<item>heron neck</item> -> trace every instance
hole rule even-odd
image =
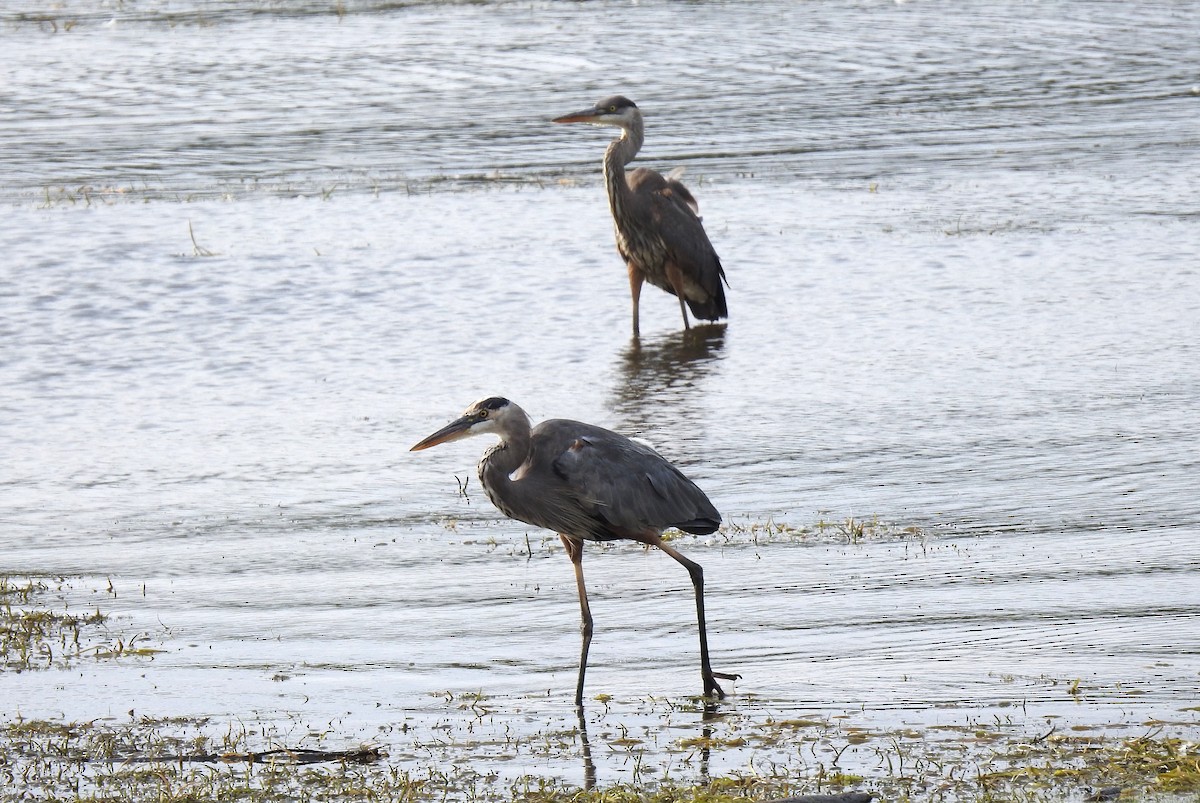
[[[510,485],[512,481],[509,476],[528,458],[531,446],[531,429],[527,426],[515,431],[506,432],[501,442],[486,451],[478,465],[479,475],[485,487],[494,488]]]
[[[604,177],[613,213],[617,217],[618,208],[631,192],[626,177],[625,166],[632,161],[643,145],[644,139],[643,123],[640,117],[635,117],[630,126],[622,129],[622,135],[611,142],[606,150],[604,160]]]

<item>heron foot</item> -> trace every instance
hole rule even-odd
[[[703,676],[705,690],[704,695],[718,699],[724,699],[727,695],[716,681],[716,678],[733,681],[741,678],[741,675],[737,674],[714,672],[710,671]]]

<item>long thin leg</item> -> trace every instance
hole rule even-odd
[[[630,286],[632,305],[632,314],[633,334],[636,338],[640,333],[639,328],[639,304],[642,285],[644,281],[644,275],[638,266],[631,261],[627,263]]]
[[[668,280],[674,289],[679,302],[681,312],[683,319],[685,330],[690,329],[689,319],[685,303],[684,283],[682,273],[677,265],[671,261],[667,261],[665,267]]]
[[[703,568],[697,563],[690,560],[664,542],[658,533],[637,536],[636,540],[655,546],[685,567],[690,575],[695,591],[700,647],[702,677],[705,695],[723,699],[726,695],[715,679],[736,680],[741,675],[712,672],[707,641],[703,588]]]
[[[581,624],[582,644],[575,702],[576,707],[583,707],[583,694],[588,655],[593,631],[593,622],[587,597],[581,562],[583,550],[583,543],[572,538],[560,533],[560,538],[574,567],[581,610]]]
[[[688,315],[683,297],[680,294],[679,303],[684,324],[685,330],[690,330],[690,325]]]

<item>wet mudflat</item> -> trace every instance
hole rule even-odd
[[[1002,11],[936,3],[701,4],[259,5],[80,4],[2,12],[11,145],[0,156],[5,219],[0,224],[0,412],[4,576],[68,577],[55,609],[105,612],[92,653],[0,673],[9,726],[19,722],[161,723],[171,736],[243,734],[229,748],[381,746],[391,771],[451,766],[486,778],[456,794],[507,793],[522,776],[559,784],[663,783],[781,772],[801,789],[841,769],[881,792],[930,792],[949,782],[929,769],[925,787],[893,785],[902,753],[942,740],[980,766],[1015,745],[1198,737],[1200,560],[1195,432],[1200,431],[1200,235],[1196,187],[1197,13],[1180,5],[1051,3]],[[712,717],[690,698],[700,690],[689,579],[669,558],[628,545],[589,549],[584,561],[596,621],[585,720],[591,769],[571,703],[579,634],[573,575],[555,537],[500,518],[473,478],[481,441],[410,455],[406,449],[480,396],[507,394],[537,417],[575,417],[647,438],[697,480],[727,517],[722,533],[675,543],[705,567],[714,668],[744,675]],[[613,91],[628,93],[647,111],[646,165],[683,168],[730,278],[730,324],[681,333],[673,298],[644,293],[641,342],[629,340],[627,285],[613,246],[598,166],[607,132],[554,128],[548,119]],[[614,43],[614,29],[659,37],[655,66]]]

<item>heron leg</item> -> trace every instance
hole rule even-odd
[[[666,275],[668,280],[672,286],[678,299],[684,324],[685,330],[690,329],[689,319],[685,303],[685,294],[683,276],[681,271],[677,265],[672,261],[667,260],[665,267]]]
[[[713,672],[710,662],[706,631],[706,624],[704,611],[703,570],[699,564],[687,558],[664,542],[658,533],[637,536],[636,540],[655,546],[681,564],[689,572],[695,591],[701,658],[701,669],[705,695],[724,699],[725,693],[715,679],[736,680],[740,675]]]
[[[645,279],[644,275],[640,268],[633,261],[627,262],[632,304],[632,314],[633,334],[635,337],[639,335],[639,307],[640,295],[643,283]]]
[[[573,565],[576,579],[581,611],[581,624],[582,644],[578,676],[575,703],[576,707],[582,707],[585,676],[588,656],[593,630],[593,622],[587,597],[582,568],[583,543],[564,534],[560,534],[560,538]]]
[[[686,310],[684,298],[680,297],[679,300],[680,307],[683,318],[685,330],[690,330],[690,325],[688,315]]]

